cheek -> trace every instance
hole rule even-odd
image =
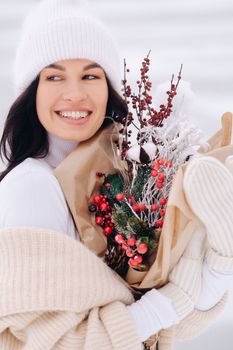
[[[106,86],[102,87],[102,88],[98,90],[98,94],[96,94],[96,103],[98,104],[99,108],[102,112],[105,112],[107,106],[108,98],[108,90]]]
[[[37,114],[40,121],[42,118],[46,118],[46,115],[49,115],[49,113],[53,105],[53,97],[50,91],[42,86],[38,86],[36,97],[36,106]]]

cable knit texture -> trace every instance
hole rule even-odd
[[[223,297],[216,305],[216,306],[206,311],[201,311],[195,310],[190,314],[182,321],[179,324],[175,329],[175,337],[180,340],[182,340],[182,341],[191,339],[195,336],[197,336],[204,332],[208,328],[209,328],[219,314],[223,309],[225,304],[226,304],[228,297],[228,293],[226,293]],[[191,327],[187,327],[188,323]]]
[[[192,237],[182,256],[177,264],[172,271],[169,276],[169,283],[167,284],[159,290],[161,293],[170,299],[178,316],[180,320],[184,319],[188,314],[194,310],[194,305],[199,296],[201,288],[202,276],[202,268],[204,255],[205,239],[205,232],[201,226],[194,232]]]
[[[81,243],[51,230],[41,228],[19,227],[0,229],[0,349],[9,350],[75,350],[79,349],[88,350],[108,350],[112,349],[123,350],[136,350],[142,348],[138,335],[125,305],[133,303],[133,296],[124,281]],[[200,331],[197,326],[194,330],[191,323],[183,321],[183,330],[191,336]],[[159,342],[160,350],[172,350],[172,338],[170,333],[170,338],[166,337],[166,344]],[[191,316],[194,323],[196,319],[202,319],[202,312],[194,311]],[[207,312],[201,325],[202,329],[209,323],[208,312]],[[218,304],[214,309],[220,311]]]
[[[115,40],[111,35],[109,29],[96,17],[92,8],[82,0],[44,0],[37,3],[29,13],[24,21],[22,31],[16,53],[16,57],[14,63],[14,84],[16,96],[25,90],[44,67],[57,61],[68,59],[88,59],[97,63],[103,67],[113,86],[121,94],[121,89],[119,76],[120,68],[120,62],[119,51]]]
[[[207,234],[210,247],[206,257],[207,264],[218,271],[233,271],[233,236],[232,223],[233,201],[233,177],[228,168],[215,158],[207,157],[202,157],[191,162],[187,168],[184,178],[184,190],[189,204],[193,211],[206,227]]]
[[[133,302],[132,294],[120,278],[97,257],[82,244],[66,236],[47,229],[29,228],[0,229],[0,349],[9,350],[22,349],[26,350],[67,349],[117,349],[122,350],[141,349],[141,344],[125,305]]]
[[[79,242],[57,232],[45,228],[16,227],[0,230],[0,349],[9,350],[45,350],[55,349],[62,350],[79,349],[85,350],[93,349],[97,350],[118,349],[141,349],[140,339],[125,305],[130,305],[133,301],[133,297],[123,281],[97,257]],[[175,327],[164,330],[157,335],[159,350],[171,350],[174,335],[181,340],[193,338],[203,332],[214,318],[221,312],[226,301],[226,294],[212,309],[206,311],[194,310]],[[188,282],[191,293],[197,293],[194,281],[188,277],[196,274],[195,268],[191,273],[187,263],[193,265],[197,257],[189,249],[181,259],[187,267],[185,271],[179,268],[180,261],[170,277],[175,286],[170,290],[179,304],[180,293],[176,294],[176,287],[182,290]],[[54,164],[54,157],[50,154],[46,160],[49,165],[53,167],[60,162],[60,152]],[[76,145],[71,143],[67,150],[71,147],[70,152]],[[217,258],[216,267],[222,262]],[[187,299],[192,302],[192,296]],[[151,349],[156,349],[154,344]]]

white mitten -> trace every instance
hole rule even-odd
[[[212,268],[204,261],[202,271],[202,286],[200,294],[198,299],[195,304],[195,308],[202,311],[210,310],[212,308],[217,304],[229,288],[232,283],[233,279],[233,272],[221,272],[217,271]]]
[[[228,156],[225,161],[225,165],[231,173],[233,176],[233,155],[229,156]]]
[[[203,226],[199,226],[193,234],[193,235],[184,253],[172,271],[169,276],[169,282],[163,287],[158,290],[164,295],[168,297],[171,301],[179,319],[180,320],[184,319],[189,313],[193,311],[195,303],[198,300],[201,289],[202,281],[202,269],[203,261],[205,250],[205,244],[206,236],[205,231]]]
[[[141,297],[141,299],[133,303],[127,307],[129,313],[135,325],[141,342],[145,341],[151,336],[157,333],[162,329],[166,329],[177,324],[178,324],[179,320],[170,300],[162,295],[160,292],[155,289],[152,289]]]
[[[229,272],[233,271],[233,177],[228,168],[232,167],[233,161],[232,157],[228,158],[227,163],[228,167],[223,165],[222,163],[214,158],[206,156],[194,159],[189,163],[184,176],[184,189],[187,200],[191,208],[195,214],[202,222],[206,229],[208,241],[210,247],[206,256],[206,261],[208,265],[216,271],[225,272]]]
[[[136,327],[141,341],[144,341],[156,333],[163,329],[166,329],[177,324],[181,320],[187,316],[194,308],[194,304],[199,295],[201,287],[201,279],[204,250],[205,232],[202,227],[192,234],[193,235],[182,257],[169,275],[169,282],[163,287],[157,290],[153,289],[145,294],[141,299],[127,307]]]

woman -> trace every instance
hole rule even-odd
[[[8,113],[1,141],[1,150],[8,163],[1,175],[0,198],[1,258],[0,339],[0,348],[7,349],[141,349],[145,340],[162,329],[176,326],[176,332],[184,336],[200,333],[213,315],[218,313],[224,303],[228,274],[217,274],[219,290],[214,295],[207,282],[216,280],[212,270],[204,262],[205,230],[202,226],[194,234],[184,254],[171,273],[168,284],[158,290],[153,289],[145,294],[140,301],[134,302],[131,292],[110,269],[81,243],[66,201],[53,171],[69,153],[77,147],[79,143],[88,140],[114,120],[116,122],[127,114],[127,107],[119,94],[119,61],[115,44],[105,28],[90,13],[79,1],[50,0],[41,2],[29,15],[25,22],[23,33],[17,52],[15,64],[15,84],[18,97]],[[170,341],[161,339],[159,349],[170,349]],[[195,326],[197,317],[203,320],[200,327]],[[201,302],[202,313],[196,310]],[[192,270],[192,281],[188,277]]]

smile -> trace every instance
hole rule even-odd
[[[59,114],[59,116],[70,119],[74,120],[78,120],[86,118],[91,112],[81,111],[62,111],[56,112]]]

